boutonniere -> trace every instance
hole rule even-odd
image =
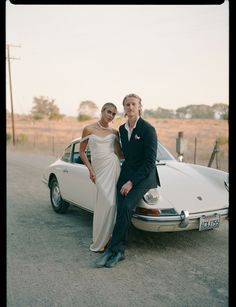
[[[135,135],[135,139],[138,140],[140,139],[140,135],[139,137],[136,133]]]

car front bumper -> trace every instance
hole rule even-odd
[[[136,214],[133,214],[132,220],[132,224],[137,228],[145,231],[156,232],[173,232],[178,231],[199,230],[199,225],[200,219],[203,215],[207,216],[211,216],[215,214],[219,215],[220,221],[220,225],[228,219],[228,208],[224,209],[208,212],[203,212],[186,215],[186,219],[184,215],[166,216],[148,216]]]

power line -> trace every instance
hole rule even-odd
[[[13,141],[13,145],[15,145],[15,134],[14,119],[13,102],[12,84],[11,71],[11,61],[9,60],[19,60],[20,58],[11,57],[10,54],[10,47],[21,47],[20,45],[8,44],[6,44],[7,51],[7,55],[6,58],[8,61],[8,65],[9,81],[10,93],[11,107],[11,111],[12,129]]]

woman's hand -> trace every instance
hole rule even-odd
[[[91,180],[95,185],[96,181],[96,175],[94,171],[92,170],[88,171],[90,172],[90,178]]]

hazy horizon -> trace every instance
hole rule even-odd
[[[203,104],[211,106],[216,103],[229,103],[229,7],[228,0],[220,5],[65,5],[13,5],[7,0],[6,5],[6,43],[22,46],[10,48],[10,57],[20,57],[20,60],[11,60],[14,112],[18,114],[29,114],[33,105],[33,97],[44,96],[55,100],[55,104],[59,107],[61,113],[67,116],[77,116],[79,104],[85,100],[93,100],[100,109],[105,102],[112,101],[117,105],[119,112],[123,112],[122,99],[127,94],[133,92],[141,96],[143,103],[143,109],[151,109],[155,110],[159,107],[173,110],[193,104]],[[8,69],[6,60],[6,109],[11,112],[10,102]]]
[[[186,107],[191,105],[185,105],[183,106],[179,106],[178,108],[174,109],[162,108],[164,109],[166,109],[170,111],[175,111],[179,108],[181,108]],[[15,116],[16,115],[20,115],[24,116],[27,115],[31,115],[31,112],[25,113],[18,113],[14,111]],[[78,111],[77,114],[72,115],[62,114],[61,110],[60,113],[60,114],[70,117],[77,117],[79,113]],[[163,108],[160,106],[159,105],[156,109],[148,108],[143,108],[143,113],[146,110],[151,110],[156,111],[158,107]],[[194,104],[197,105],[204,105],[212,107],[215,103],[212,104]],[[118,110],[118,113],[123,113],[123,112],[122,108],[121,110]],[[7,112],[10,113],[11,113],[11,110],[10,109],[6,109]],[[97,105],[98,109],[100,108]],[[223,102],[219,102],[219,103],[223,103]],[[57,105],[56,101],[55,104]],[[217,101],[216,105],[218,103],[218,102]],[[224,103],[224,104],[229,105],[225,103]]]

